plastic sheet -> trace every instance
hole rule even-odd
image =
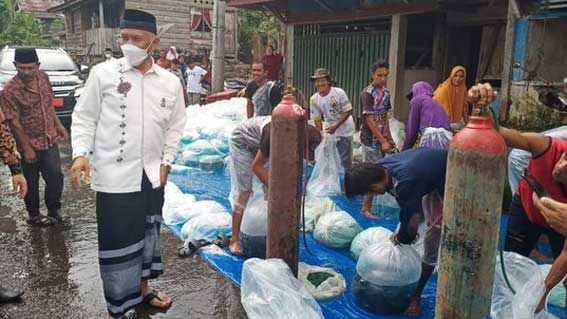
[[[335,299],[319,303],[325,319],[349,319],[353,318],[366,319],[406,319],[410,318],[402,315],[381,316],[370,313],[356,304],[351,284],[355,277],[356,262],[348,249],[333,249],[322,245],[314,240],[312,233],[306,233],[305,241],[300,235],[299,256],[300,261],[315,265],[332,268],[344,276],[347,283],[347,292]],[[213,200],[223,205],[228,211],[231,207],[228,198],[230,190],[229,175],[225,172],[205,172],[199,169],[190,169],[173,164],[170,179],[185,193],[194,194],[198,200]],[[223,250],[208,248],[213,246],[208,246],[198,252],[201,257],[236,285],[241,286],[242,269],[245,257],[230,255],[227,248]],[[336,203],[337,207],[347,212],[364,228],[381,226],[394,231],[398,223],[398,219],[387,219],[373,220],[366,218],[360,214],[362,203],[361,198],[348,199],[343,196],[330,197]],[[422,297],[422,315],[412,318],[423,319],[432,319],[434,315],[437,274],[434,274],[425,287]],[[169,227],[177,236],[181,237],[181,225],[169,225]],[[507,218],[503,215],[501,226],[502,233],[499,237],[505,237],[506,222]],[[551,305],[548,309],[554,314],[563,314],[563,310]],[[306,250],[307,245],[311,254]]]
[[[194,239],[199,240],[204,239],[210,241],[216,239],[220,234],[231,235],[231,216],[226,211],[222,205],[214,201],[196,201],[190,205],[189,209],[194,216],[189,219],[183,226],[181,230],[182,237],[185,241]]]
[[[350,248],[350,252],[357,261],[362,252],[369,247],[380,244],[388,240],[393,232],[383,227],[372,227],[367,229],[366,229],[357,235],[352,242]]]
[[[316,163],[313,170],[307,185],[307,191],[308,195],[313,196],[325,197],[326,196],[338,195],[342,193],[340,178],[344,173],[344,170],[342,166],[340,156],[337,149],[335,136],[330,134],[323,134],[323,138],[320,144],[315,151],[315,159]]]
[[[243,306],[246,311],[247,315],[250,319],[262,319],[271,318],[278,319],[291,318],[313,319],[324,318],[319,305],[303,285],[293,275],[287,264],[280,259],[272,259],[264,260],[253,258],[246,261],[242,269],[242,277],[241,300]]]
[[[332,268],[310,265],[306,263],[300,262],[298,269],[298,278],[316,300],[326,300],[336,298],[345,292],[346,288],[345,280],[343,276],[332,269]]]
[[[327,213],[321,216],[317,222],[313,233],[315,240],[326,246],[336,248],[342,248],[349,247],[352,241],[362,230],[361,226],[347,213],[343,211],[336,211]]]

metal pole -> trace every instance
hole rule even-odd
[[[435,319],[466,319],[489,318],[495,266],[495,256],[499,238],[500,222],[506,166],[506,146],[503,139],[493,128],[491,119],[483,116],[472,116],[467,126],[456,135],[451,142],[448,159],[444,198],[442,240],[435,314]]]
[[[214,0],[213,33],[213,45],[212,52],[213,50],[212,73],[212,93],[220,92],[224,90],[224,76],[225,68],[224,64],[225,60],[225,39],[224,35],[225,31],[225,1],[221,0]]]
[[[266,258],[281,258],[288,264],[293,273],[297,277],[299,248],[299,232],[300,210],[302,187],[301,179],[302,173],[302,162],[304,155],[306,128],[304,112],[291,95],[286,95],[281,102],[272,112],[270,150],[269,187],[267,247]]]

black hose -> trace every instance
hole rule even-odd
[[[305,126],[305,150],[304,157],[303,161],[305,162],[305,169],[303,173],[303,182],[301,204],[302,227],[302,231],[304,246],[309,255],[313,256],[309,248],[307,242],[306,233],[305,226],[306,228],[305,221],[305,207],[307,188],[306,190],[307,185],[307,181],[309,160],[309,127],[306,115],[304,120]]]
[[[502,237],[500,240],[500,253],[500,262],[501,268],[505,282],[508,287],[512,292],[514,294],[516,294],[516,292],[512,286],[507,275],[505,267],[504,258],[504,247]]]

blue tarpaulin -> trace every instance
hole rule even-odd
[[[337,299],[319,303],[326,319],[372,318],[410,318],[405,316],[379,316],[368,313],[356,304],[352,293],[351,284],[355,274],[356,262],[347,249],[332,249],[319,244],[313,238],[312,234],[308,233],[306,237],[309,249],[313,255],[307,252],[302,236],[300,236],[300,260],[309,264],[332,268],[344,276],[347,284],[347,291]],[[230,190],[230,177],[225,173],[215,173],[205,172],[198,169],[173,169],[170,180],[178,186],[183,192],[195,195],[198,200],[213,200],[219,202],[230,211],[230,205],[228,201],[228,197]],[[225,253],[221,254],[204,250],[200,252],[201,256],[214,267],[238,286],[240,286],[242,268],[245,258],[230,255],[225,248]],[[381,226],[395,231],[398,221],[397,216],[388,216],[379,220],[371,220],[362,216],[359,212],[362,204],[361,199],[350,200],[343,196],[333,198],[339,207],[353,216],[364,229],[376,226]],[[416,318],[434,318],[436,284],[437,278],[435,274],[427,284],[422,297],[422,315]],[[179,237],[181,232],[181,225],[169,227]],[[555,307],[550,306],[550,312],[561,316],[562,311]]]

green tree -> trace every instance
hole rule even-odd
[[[238,10],[239,24],[239,59],[244,62],[250,63],[252,59],[253,42],[255,37],[260,37],[264,44],[270,43],[271,44],[281,45],[285,35],[285,26],[275,17],[266,11],[242,9]]]
[[[42,38],[42,26],[39,20],[32,15],[18,9],[16,0],[2,0],[0,3],[0,47],[4,47],[6,45],[20,45],[39,46],[44,45],[44,41]]]

